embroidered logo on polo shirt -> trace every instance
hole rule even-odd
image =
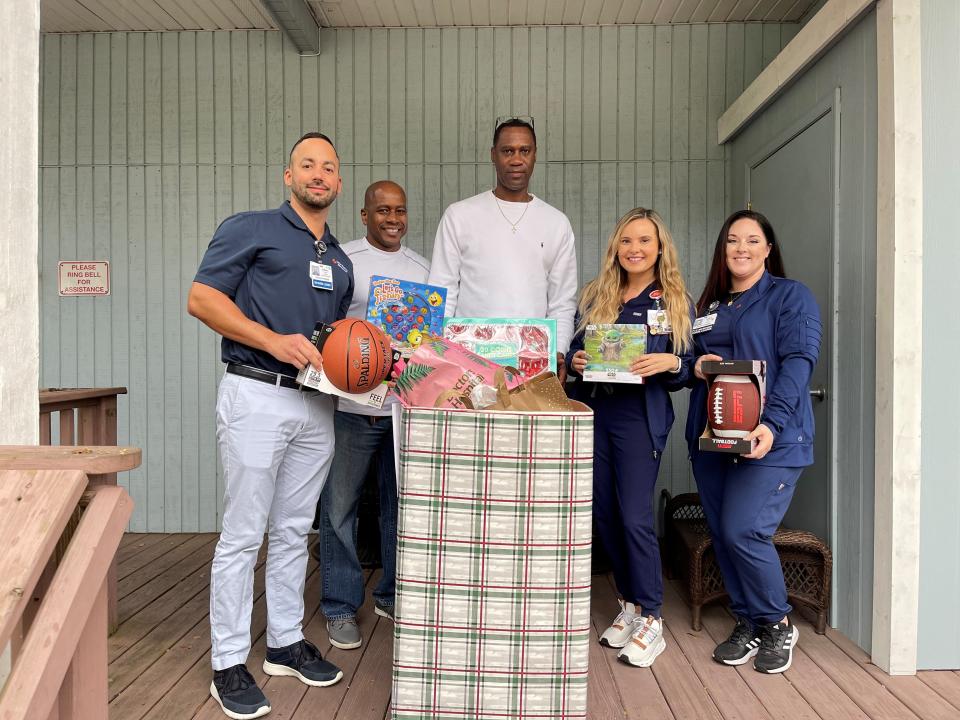
[[[349,270],[338,260],[335,258],[330,258],[330,262],[338,267],[345,273],[349,274]]]

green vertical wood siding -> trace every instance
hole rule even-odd
[[[298,57],[278,31],[49,35],[43,36],[41,106],[41,384],[49,386],[125,385],[131,393],[119,402],[119,441],[144,447],[144,463],[125,480],[137,506],[130,527],[137,531],[205,531],[217,529],[222,493],[213,428],[213,409],[221,367],[217,337],[184,312],[185,298],[199,260],[217,224],[232,212],[278,205],[285,196],[281,176],[289,145],[306,130],[321,129],[334,137],[343,161],[344,190],[330,218],[335,234],[346,242],[362,235],[359,213],[365,186],[374,179],[393,178],[407,188],[410,211],[409,246],[430,257],[437,220],[448,203],[492,186],[489,145],[496,115],[533,113],[540,144],[532,191],[567,212],[577,235],[581,284],[596,275],[607,235],[618,216],[635,205],[653,206],[667,218],[678,242],[691,290],[696,295],[703,281],[710,247],[726,210],[725,150],[715,144],[717,116],[795,33],[792,25],[706,25],[324,30],[319,57]],[[113,295],[106,298],[57,298],[56,264],[59,259],[110,259]],[[677,397],[678,419],[660,481],[677,493],[692,487],[681,433],[686,399]]]
[[[960,669],[960,618],[955,611],[960,593],[960,448],[956,440],[956,409],[960,403],[960,387],[954,379],[960,347],[955,302],[947,301],[948,289],[956,286],[956,273],[960,263],[960,248],[956,236],[956,208],[960,185],[960,140],[955,127],[960,108],[960,90],[955,79],[960,68],[960,4],[931,0],[923,0],[921,7],[923,107],[923,340],[920,560],[917,669]]]
[[[859,21],[845,36],[765,109],[729,143],[731,182],[728,186],[731,207],[743,206],[745,194],[745,169],[748,162],[798,123],[801,117],[840,92],[840,149],[836,301],[832,317],[823,306],[824,321],[834,323],[834,385],[830,388],[835,404],[833,450],[836,474],[836,489],[832,511],[836,527],[832,543],[835,578],[833,597],[836,612],[829,621],[863,648],[869,648],[872,628],[874,506],[874,406],[876,401],[875,378],[876,237],[877,115],[876,24],[874,12]]]

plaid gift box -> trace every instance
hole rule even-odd
[[[400,419],[398,549],[392,714],[394,720],[433,718],[493,720],[508,718],[586,718],[590,591],[593,437],[593,414],[583,405],[582,411],[553,413],[402,409]]]

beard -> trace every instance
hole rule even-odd
[[[322,210],[328,207],[333,203],[337,196],[336,190],[331,188],[326,195],[317,196],[309,191],[306,185],[297,185],[295,184],[291,186],[291,193],[303,204],[308,207],[318,210]]]

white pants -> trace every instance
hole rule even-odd
[[[253,598],[253,578],[257,556],[265,532],[269,533],[266,565],[267,645],[276,649],[302,640],[303,598],[307,560],[307,536],[312,524],[319,495],[326,480],[334,449],[334,398],[323,393],[306,393],[226,373],[219,386],[217,408],[217,439],[223,467],[225,487],[222,529],[212,564],[210,586],[210,617],[213,670],[221,670],[246,661],[251,646],[250,629]]]

